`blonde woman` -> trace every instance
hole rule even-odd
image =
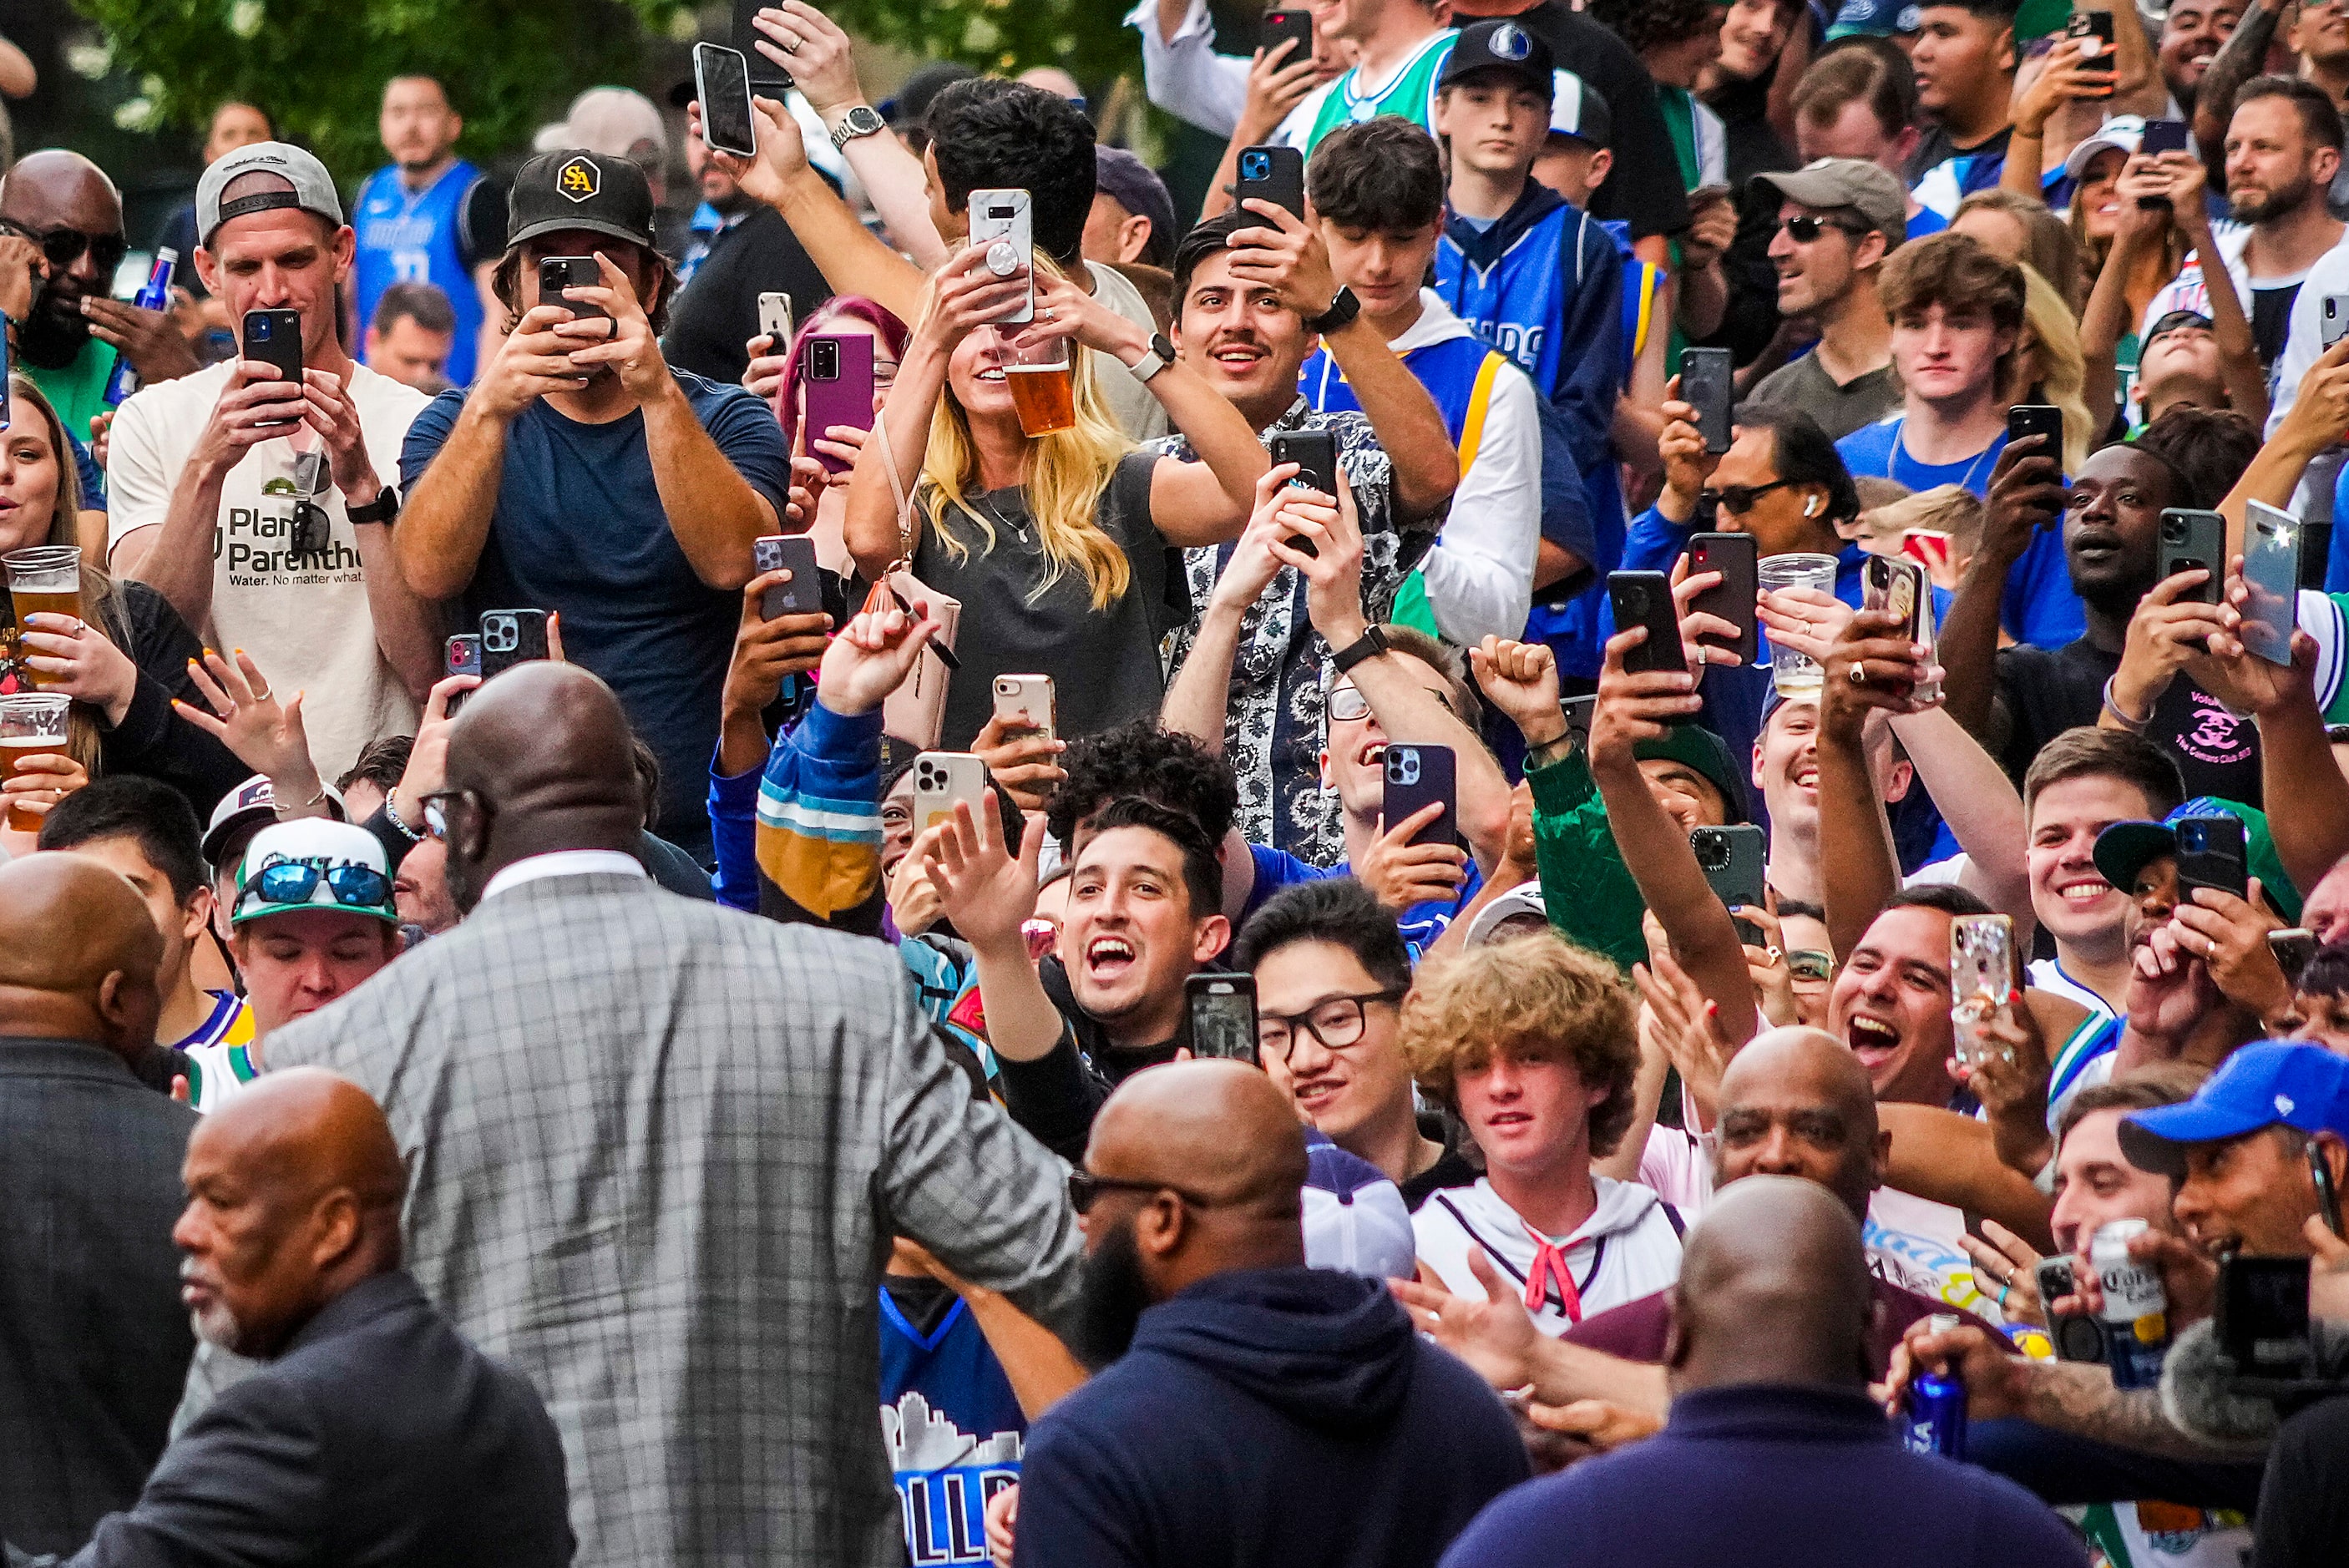
[[[2063,471],[2076,474],[2094,443],[2112,421],[2116,390],[2116,371],[2110,360],[2092,368],[2084,361],[2076,319],[2053,285],[2033,265],[2021,266],[2025,286],[2025,322],[2013,366],[2013,402],[2051,405],[2062,410],[2064,426]],[[2102,409],[2101,419],[2092,410]]]
[[[1164,691],[1158,641],[1183,619],[1181,584],[1168,551],[1235,540],[1251,514],[1255,481],[1269,466],[1265,448],[1235,407],[1142,328],[1112,313],[1044,264],[1034,275],[1034,323],[1001,331],[990,324],[1024,297],[1028,277],[991,273],[984,243],[955,255],[933,281],[929,305],[907,345],[877,433],[863,446],[849,489],[843,531],[850,552],[868,581],[904,558],[920,581],[964,605],[940,745],[967,750],[990,717],[992,677],[1002,673],[1046,674],[1055,681],[1057,732],[1064,740],[1156,714]],[[1109,418],[1089,376],[1073,377],[1073,428],[1030,438],[1018,418],[1004,367],[1014,344],[1036,347],[1057,340],[1112,355],[1137,373],[1202,459],[1195,464],[1136,450]],[[898,495],[911,502],[900,531]]]

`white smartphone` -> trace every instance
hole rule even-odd
[[[1005,727],[1040,731],[1046,739],[1055,738],[1055,694],[1052,677],[1043,675],[1008,675],[996,676],[993,682],[993,713]]]
[[[792,301],[790,294],[781,292],[764,292],[758,295],[758,316],[761,331],[770,341],[769,354],[779,355],[790,347],[794,333]]]
[[[693,57],[697,97],[701,108],[704,143],[710,149],[747,159],[757,156],[756,126],[748,62],[742,52],[704,41],[694,46]]]
[[[927,751],[919,754],[915,761],[914,826],[917,835],[942,821],[953,820],[955,803],[969,800],[975,811],[981,809],[984,792],[988,786],[988,773],[983,760],[975,754]]]
[[[1961,1065],[1974,1066],[1996,1047],[1987,1036],[1990,1024],[2011,1017],[2012,998],[2017,981],[2012,918],[2003,914],[1956,916],[1951,923],[1951,976],[1955,1058]]]
[[[974,244],[988,242],[988,266],[998,276],[1008,277],[1023,267],[1029,269],[1028,298],[1014,309],[997,319],[1005,324],[1026,324],[1033,319],[1033,263],[1030,192],[1019,188],[971,191],[968,201],[970,239]]]

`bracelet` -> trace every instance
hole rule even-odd
[[[2115,696],[2116,674],[2106,682],[2102,689],[2102,707],[2119,726],[2130,733],[2143,735],[2151,724],[2151,716],[2144,719],[2137,719],[2125,713],[2117,704]]]
[[[423,835],[402,820],[397,810],[395,793],[385,798],[383,812],[388,822],[412,843],[422,843]]]
[[[321,804],[326,800],[329,791],[322,781],[318,792],[307,800],[300,803],[297,809],[305,810]],[[283,804],[273,802],[273,814],[280,820],[284,820],[286,808]]]

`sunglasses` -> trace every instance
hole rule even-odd
[[[128,240],[120,232],[93,235],[70,228],[59,228],[37,234],[19,231],[38,243],[51,270],[60,272],[70,268],[88,253],[94,269],[108,284],[129,253]]]
[[[274,861],[263,866],[245,886],[239,899],[239,908],[255,903],[274,904],[302,904],[310,903],[323,881],[336,904],[374,911],[392,902],[389,879],[370,867],[345,862]]]
[[[1818,240],[1824,232],[1833,229],[1851,236],[1865,232],[1849,224],[1815,215],[1805,214],[1783,218],[1778,225],[1797,243],[1809,244]]]
[[[1081,1168],[1071,1168],[1067,1178],[1067,1190],[1071,1207],[1079,1216],[1087,1214],[1102,1196],[1110,1191],[1120,1191],[1149,1193],[1170,1192],[1188,1206],[1203,1209],[1216,1207],[1214,1202],[1164,1182],[1123,1179],[1100,1176]]]
[[[1719,508],[1737,516],[1750,512],[1762,497],[1799,481],[1788,478],[1758,486],[1732,485],[1714,489],[1708,487],[1700,492],[1699,504]]]

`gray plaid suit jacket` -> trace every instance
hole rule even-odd
[[[410,1171],[407,1266],[467,1336],[534,1384],[563,1437],[580,1564],[903,1564],[906,1551],[877,1418],[878,1276],[894,1230],[920,1241],[970,1283],[999,1291],[1048,1325],[1068,1326],[1081,1245],[1056,1160],[971,1089],[911,1000],[902,963],[885,944],[688,901],[623,874],[589,874],[533,881],[487,900],[456,930],[405,955],[348,996],[268,1039],[269,1068],[316,1063],[355,1078],[383,1104]]]

